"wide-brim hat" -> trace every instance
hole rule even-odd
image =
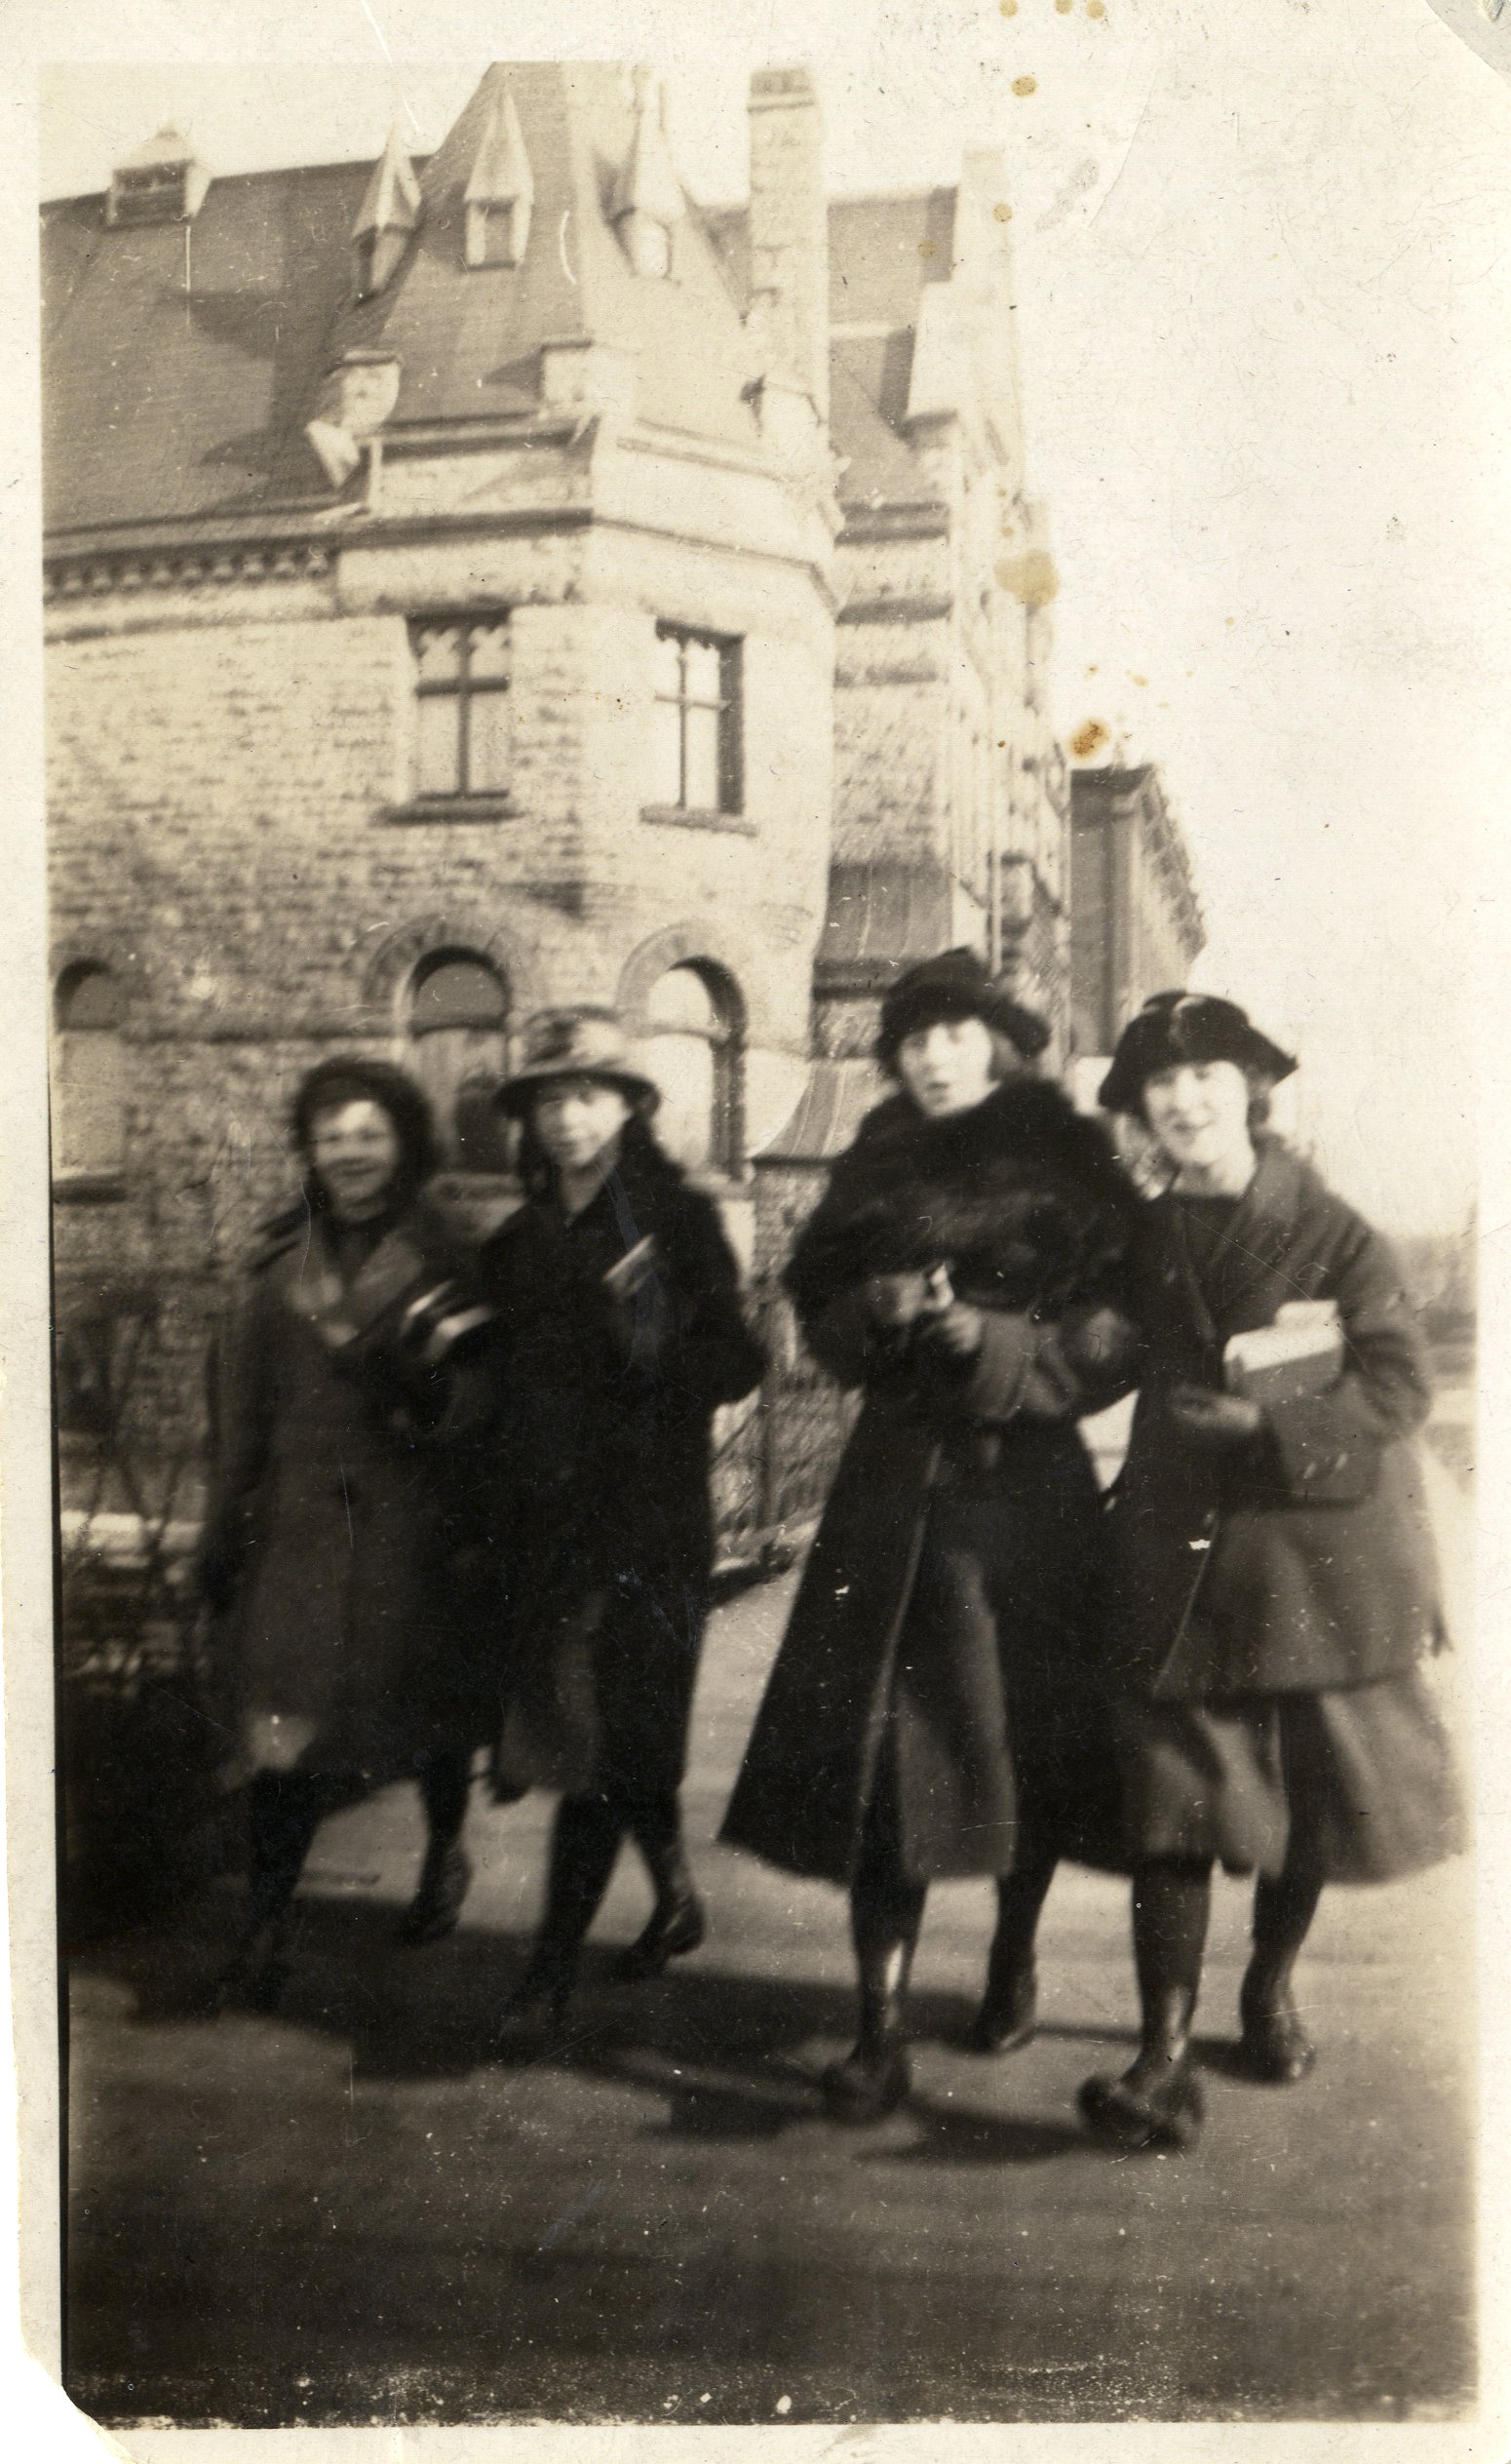
[[[1149,1076],[1183,1064],[1227,1061],[1274,1085],[1294,1073],[1298,1063],[1254,1026],[1240,1006],[1219,997],[1170,991],[1151,996],[1119,1036],[1109,1070],[1099,1090],[1099,1102],[1107,1112],[1136,1114]]]
[[[875,1055],[890,1068],[904,1039],[942,1019],[975,1016],[1006,1036],[1027,1062],[1036,1058],[1048,1045],[1051,1032],[1043,1019],[1016,999],[1005,984],[990,975],[982,958],[963,945],[913,965],[893,984],[882,998]]]
[[[568,1078],[583,1078],[616,1087],[637,1110],[647,1117],[660,1103],[659,1088],[631,1065],[625,1030],[616,1012],[606,1009],[581,1005],[539,1013],[525,1024],[522,1063],[497,1092],[498,1108],[513,1117],[523,1116],[546,1083]]]

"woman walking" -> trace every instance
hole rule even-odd
[[[799,1240],[786,1278],[811,1349],[840,1384],[863,1388],[865,1407],[840,1466],[725,1819],[723,1837],[787,1870],[847,1885],[859,1986],[859,2041],[823,2082],[832,2115],[858,2124],[881,2118],[909,2091],[904,2001],[928,1885],[936,1876],[998,1876],[998,1922],[973,2041],[982,2052],[1011,2051],[1033,2033],[1035,1928],[1056,1863],[1063,1855],[1120,1867],[1115,1782],[1093,1670],[1103,1555],[1101,1501],[1075,1419],[1126,1391],[1134,1343],[1120,1304],[1138,1202],[1100,1125],[1076,1115],[1058,1087],[1030,1074],[1048,1032],[962,949],[913,967],[883,1000],[877,1055],[899,1090],[868,1115]]]
[[[299,1085],[291,1119],[302,1183],[299,1203],[266,1228],[212,1357],[212,1487],[200,1567],[215,1622],[215,1662],[250,1780],[251,1901],[246,1936],[222,1987],[270,2008],[287,1977],[289,1913],[312,1836],[326,1815],[385,1780],[414,1775],[424,1797],[430,1843],[404,1936],[429,1940],[454,1925],[471,1873],[461,1844],[472,1748],[487,1737],[489,1690],[458,1625],[447,1576],[455,1502],[450,1445],[486,1390],[479,1370],[460,1365],[479,1346],[487,1314],[469,1296],[453,1240],[420,1193],[438,1159],[430,1115],[422,1092],[396,1068],[356,1057],[322,1062]]]
[[[505,2015],[562,2014],[576,1978],[581,1945],[607,1888],[623,1838],[633,1837],[651,1876],[654,1910],[620,1973],[650,1977],[702,1942],[706,1924],[684,1856],[678,1799],[713,1559],[709,1440],[714,1410],[750,1392],[764,1363],[741,1314],[737,1269],[711,1200],[691,1188],[651,1133],[658,1090],[629,1065],[620,1022],[608,1011],[578,1007],[535,1021],[523,1067],[500,1093],[504,1111],[524,1123],[520,1161],[527,1201],[484,1249],[480,1271],[498,1318],[503,1412],[499,1481],[512,1632],[511,1688],[494,1768],[498,1792],[509,1798],[535,1784],[560,1790],[542,1921],[528,1964]]]
[[[1297,1066],[1229,1001],[1171,992],[1154,997],[1123,1034],[1100,1095],[1104,1108],[1143,1119],[1170,1170],[1169,1192],[1146,1205],[1138,1278],[1146,1348],[1131,1444],[1112,1516],[1117,1574],[1113,1630],[1135,1869],[1133,1932],[1143,2014],[1140,2054],[1122,2077],[1088,2080],[1080,2101],[1093,2130],[1122,2146],[1190,2146],[1201,2129],[1201,2096],[1189,2051],[1209,1912],[1212,1865],[1257,1874],[1252,1954],[1240,1994],[1243,2063],[1251,2077],[1279,2084],[1303,2078],[1316,2054],[1293,1994],[1293,1971],[1326,1883],[1380,1881],[1429,1865],[1461,1845],[1461,1825],[1444,1734],[1420,1676],[1419,1660],[1442,1636],[1433,1550],[1410,1437],[1429,1409],[1422,1346],[1390,1249],[1265,1128],[1268,1091]]]

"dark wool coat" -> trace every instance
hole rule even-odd
[[[829,1500],[723,1825],[722,1837],[796,1873],[851,1880],[884,1747],[891,1751],[906,1867],[919,1876],[1002,1872],[1041,1855],[1073,1854],[1116,1861],[1116,1785],[1093,1670],[1103,1552],[1102,1505],[1073,1419],[1127,1390],[1134,1339],[1122,1309],[1138,1202],[1099,1124],[1077,1115],[1055,1085],[1027,1076],[1009,1080],[969,1113],[931,1122],[902,1096],[870,1115],[799,1241],[787,1276],[811,1349],[840,1384],[862,1387],[866,1401]],[[877,1333],[861,1290],[870,1274],[947,1263],[955,1294],[985,1313],[981,1350],[960,1365],[931,1361],[926,1345]]]
[[[402,1311],[416,1295],[464,1272],[449,1232],[422,1199],[399,1212],[354,1275],[342,1275],[324,1217],[282,1228],[254,1259],[215,1339],[211,1369],[212,1469],[201,1571],[218,1616],[215,1634],[217,1693],[250,1740],[273,1718],[303,1741],[299,1766],[380,1780],[410,1770],[419,1754],[484,1741],[491,1695],[455,1616],[450,1589],[451,1442],[467,1416],[466,1374],[411,1364],[396,1339]]]
[[[713,1412],[746,1395],[760,1378],[764,1356],[742,1317],[737,1268],[713,1204],[660,1156],[627,1148],[619,1169],[581,1215],[566,1220],[552,1195],[534,1196],[486,1245],[479,1266],[484,1291],[498,1311],[499,1416],[495,1536],[509,1589],[511,1681],[494,1777],[503,1795],[539,1784],[575,1792],[597,1787],[664,1797],[679,1783],[714,1552],[709,1474]],[[614,1292],[612,1277],[639,1249],[642,1273],[634,1292]]]
[[[1263,1141],[1256,1173],[1193,1299],[1180,1242],[1176,1200],[1150,1203],[1141,1238],[1140,1282],[1146,1348],[1133,1434],[1112,1515],[1117,1572],[1113,1655],[1136,1687],[1166,1701],[1353,1687],[1408,1669],[1438,1635],[1441,1622],[1436,1565],[1418,1467],[1407,1439],[1425,1418],[1430,1400],[1423,1349],[1391,1250],[1300,1159],[1274,1141]],[[1231,1465],[1185,1439],[1163,1408],[1170,1386],[1181,1381],[1221,1385],[1220,1347],[1232,1334],[1271,1324],[1282,1302],[1335,1300],[1346,1338],[1343,1372],[1328,1390],[1269,1408],[1262,1438]]]

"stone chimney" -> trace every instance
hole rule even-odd
[[[749,221],[754,323],[781,367],[810,396],[819,420],[827,426],[829,411],[829,283],[828,210],[823,179],[821,116],[810,73],[803,65],[758,70],[752,77],[750,99],[751,198]]]

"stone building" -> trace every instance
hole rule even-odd
[[[875,1089],[866,1053],[879,990],[910,958],[965,939],[1013,966],[1067,1044],[1068,796],[1042,691],[1052,570],[1024,472],[1002,163],[974,153],[954,189],[827,202],[819,109],[805,70],[760,71],[752,82],[749,205],[705,215],[675,171],[654,80],[602,63],[492,66],[434,157],[412,161],[394,136],[377,161],[216,179],[172,130],[119,167],[108,191],[45,211],[45,449],[58,1275],[63,1304],[152,1285],[163,1343],[159,1419],[187,1388],[210,1279],[290,1175],[282,1122],[297,1076],[332,1049],[382,1050],[410,1064],[439,1103],[460,1202],[494,1203],[504,1161],[484,1091],[531,1011],[585,997],[622,1005],[666,1094],[669,1140],[723,1195],[749,1254],[752,1156],[815,1164]]]
[[[1168,803],[1156,765],[1077,768],[1071,773],[1070,1001],[1072,1052],[1079,1057],[1109,1055],[1120,1031],[1151,993],[1183,985],[1206,941],[1205,926],[1182,832]]]

